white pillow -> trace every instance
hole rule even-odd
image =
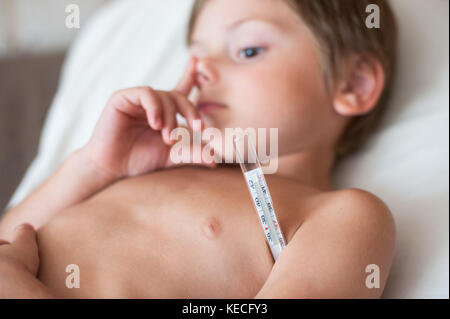
[[[338,187],[359,187],[374,193],[383,199],[390,208],[395,218],[397,229],[396,251],[390,277],[382,297],[389,298],[449,298],[449,292],[449,147],[449,85],[448,81],[449,59],[448,43],[449,12],[448,1],[397,0],[391,1],[399,20],[400,36],[399,69],[392,102],[378,133],[373,137],[361,152],[344,161],[335,174]]]
[[[397,239],[396,254],[384,298],[402,298],[449,297],[448,254],[449,232],[448,208],[449,204],[448,169],[449,162],[448,143],[448,2],[444,0],[425,1],[421,0],[393,0],[393,4],[399,17],[401,45],[399,57],[399,75],[391,107],[379,131],[369,142],[364,149],[341,164],[335,174],[337,187],[359,187],[375,193],[387,203],[394,215],[397,227]],[[181,73],[188,56],[184,43],[187,20],[192,1],[165,0],[161,1],[117,0],[100,13],[87,25],[82,25],[82,33],[72,48],[65,66],[59,89],[47,118],[42,136],[38,154],[15,193],[9,205],[16,204],[53,172],[69,153],[86,143],[109,96],[117,89],[139,85],[149,85],[162,89],[172,89]]]
[[[161,89],[170,89],[175,85],[184,68],[188,58],[188,54],[184,42],[188,15],[192,4],[192,0],[167,0],[163,1],[151,0],[146,1],[136,0],[116,0],[93,17],[87,25],[81,24],[81,33],[70,50],[64,66],[59,88],[46,119],[40,142],[38,153],[8,205],[15,205],[50,175],[71,152],[86,144],[101,113],[108,99],[114,91],[128,87],[147,85]]]

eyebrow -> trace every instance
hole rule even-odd
[[[283,29],[278,25],[266,19],[262,18],[255,18],[251,17],[253,18],[244,18],[234,22],[226,27],[226,31],[229,32],[248,22],[261,22],[265,24],[270,25],[280,30]],[[189,46],[200,45],[200,44],[197,40],[192,39]]]
[[[227,31],[229,31],[236,28],[245,23],[250,22],[261,22],[265,24],[273,26],[279,29],[281,28],[280,26],[274,23],[273,22],[263,18],[245,18],[238,20],[226,27]]]

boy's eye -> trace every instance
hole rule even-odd
[[[245,48],[241,50],[240,51],[240,58],[245,59],[253,58],[254,57],[261,53],[263,50],[263,48],[255,47],[248,47],[250,48]]]

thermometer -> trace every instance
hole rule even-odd
[[[275,211],[270,193],[254,146],[248,138],[247,147],[247,160],[245,157],[244,140],[244,136],[239,136],[234,139],[235,146],[238,159],[252,199],[265,235],[267,243],[271,251],[274,260],[275,262],[281,252],[286,246],[286,244],[276,216]]]

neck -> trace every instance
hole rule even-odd
[[[335,157],[333,150],[329,149],[317,149],[315,150],[310,150],[279,156],[278,161],[278,169],[275,175],[276,176],[284,177],[298,181],[305,185],[323,190],[330,190],[332,189],[330,176]]]

